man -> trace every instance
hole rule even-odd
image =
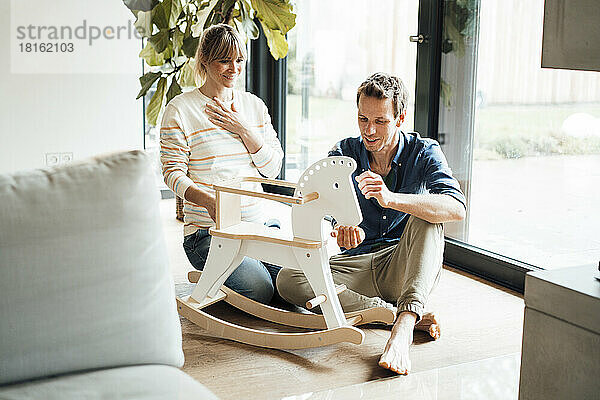
[[[338,142],[330,152],[329,156],[342,155],[351,157],[358,163],[353,177],[363,218],[359,227],[337,226],[332,233],[344,253],[331,257],[330,262],[334,282],[346,285],[348,289],[338,296],[345,312],[381,306],[394,310],[397,315],[391,334],[378,364],[399,374],[407,374],[410,369],[409,347],[412,342],[414,329],[427,330],[433,338],[439,337],[439,329],[434,314],[423,312],[427,299],[441,275],[444,241],[442,223],[464,219],[466,201],[457,181],[453,177],[438,143],[434,140],[421,138],[417,133],[404,133],[399,129],[406,115],[407,92],[400,78],[377,72],[361,84],[357,91],[358,123],[361,136],[348,138]],[[277,286],[282,297],[292,303],[300,306],[315,295],[302,272],[283,268],[277,280]]]

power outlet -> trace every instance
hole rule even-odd
[[[60,153],[47,153],[46,152],[45,157],[46,166],[54,166],[59,165],[61,161],[61,157]]]
[[[72,162],[73,160],[73,153],[71,152],[68,152],[64,153],[60,153],[60,164],[68,164]]]
[[[73,152],[66,152],[62,153],[45,153],[45,160],[46,166],[53,166],[70,164],[73,160]]]

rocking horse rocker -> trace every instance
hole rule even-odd
[[[217,208],[216,215],[216,227],[209,230],[212,237],[208,258],[203,271],[193,271],[188,274],[189,282],[197,282],[191,296],[177,299],[179,314],[201,327],[210,335],[262,347],[281,349],[297,349],[323,346],[341,342],[362,343],[365,334],[354,325],[376,322],[392,323],[395,317],[391,310],[381,307],[344,314],[337,295],[347,288],[343,285],[335,287],[330,270],[326,248],[326,236],[323,230],[322,221],[325,215],[332,215],[341,225],[357,225],[363,220],[351,178],[356,165],[353,159],[343,156],[324,158],[311,165],[301,176],[297,183],[253,177],[240,178],[215,184]],[[288,268],[299,269],[303,271],[316,296],[305,305],[309,310],[320,305],[322,314],[291,312],[255,302],[222,285],[245,256]],[[240,220],[240,195],[250,196],[291,203],[291,212],[293,236],[289,237],[279,229]],[[268,332],[247,328],[222,320],[204,312],[203,308],[222,300],[247,313],[275,323],[313,330],[302,333],[284,333]],[[241,182],[257,182],[296,189],[293,196],[278,195],[241,189]]]

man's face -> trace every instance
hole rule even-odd
[[[361,95],[358,104],[358,124],[365,147],[370,152],[377,152],[387,150],[395,145],[395,136],[398,128],[404,120],[404,114],[399,115],[398,118],[394,118],[393,103],[391,98],[383,99]]]

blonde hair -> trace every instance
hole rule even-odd
[[[202,64],[209,64],[213,61],[241,56],[245,59],[247,58],[246,47],[239,34],[230,25],[224,24],[218,24],[209,27],[203,32],[195,54],[196,74],[200,86],[206,81],[207,73],[206,67]]]

